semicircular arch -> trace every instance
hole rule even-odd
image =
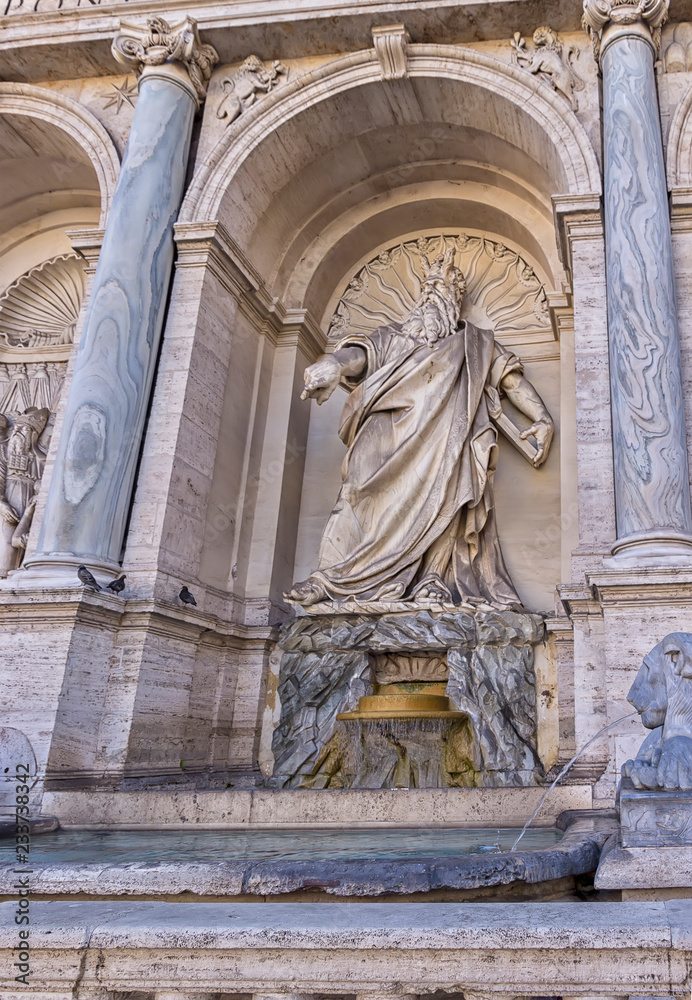
[[[408,48],[408,74],[411,80],[436,79],[462,84],[494,101],[500,113],[494,117],[493,126],[504,130],[520,148],[528,132],[540,135],[544,151],[547,145],[553,171],[554,194],[601,194],[600,170],[594,149],[583,126],[562,98],[534,76],[474,49],[457,46],[414,44]],[[381,69],[373,48],[338,58],[304,76],[298,77],[276,89],[232,124],[192,183],[181,209],[180,222],[219,218],[223,203],[243,165],[272,135],[282,131],[302,114],[323,105],[325,115],[329,115],[329,104],[350,91],[381,84]],[[465,101],[459,100],[458,105],[462,114]]]
[[[27,116],[45,122],[66,134],[87,156],[97,177],[101,196],[100,217],[100,227],[104,226],[112,200],[120,166],[120,159],[116,148],[106,129],[92,113],[78,102],[62,94],[34,85],[11,82],[0,82],[0,116],[9,115]]]
[[[690,89],[678,105],[672,120],[668,136],[667,155],[667,176],[669,188],[692,185],[692,89]]]

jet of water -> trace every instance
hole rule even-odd
[[[542,808],[547,798],[563,777],[588,748],[605,733],[618,724],[639,714],[636,710],[624,716],[619,718],[600,729],[577,753],[562,769],[554,780],[545,791],[536,808],[528,820],[524,825],[519,835],[509,851],[515,851],[517,847],[527,830]]]

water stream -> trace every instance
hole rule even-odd
[[[620,723],[633,717],[639,714],[636,710],[624,716],[617,719],[600,729],[572,758],[562,769],[554,780],[545,791],[533,813],[525,824],[517,838],[510,849],[510,851],[515,851],[522,838],[542,808],[546,800],[552,791],[577,760],[581,757],[586,750],[604,734],[609,730]]]

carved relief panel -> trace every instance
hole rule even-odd
[[[0,298],[0,577],[19,567],[24,555],[69,354],[84,292],[83,262],[76,254],[64,254],[33,267],[11,284]]]
[[[421,237],[390,247],[363,266],[354,276],[337,304],[329,326],[328,339],[333,342],[352,332],[372,332],[383,323],[400,320],[410,311],[420,294],[423,277],[421,260],[453,248],[455,260],[466,278],[466,291],[462,315],[478,326],[491,329],[506,343],[522,342],[527,332],[553,334],[545,290],[533,268],[515,251],[501,243],[482,236],[463,233],[452,233]]]

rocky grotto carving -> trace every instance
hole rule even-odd
[[[283,652],[278,690],[282,716],[273,737],[274,771],[269,783],[272,787],[355,787],[524,786],[538,783],[544,774],[537,754],[534,646],[543,640],[544,628],[541,616],[507,612],[467,613],[459,610],[448,613],[413,611],[407,614],[303,616],[283,627],[279,644]],[[361,698],[384,684],[400,681],[403,690],[420,692],[430,688],[433,679],[446,693],[460,718],[387,718],[340,722],[336,716],[355,708]]]
[[[11,284],[0,298],[0,353],[4,348],[19,352],[45,347],[65,345],[72,343],[84,290],[84,263],[75,253],[58,256],[31,269]]]
[[[403,322],[387,322],[370,333],[349,333],[338,341],[334,352],[306,369],[303,397],[325,402],[340,384],[349,391],[339,434],[348,448],[340,494],[323,533],[317,569],[285,596],[288,602],[320,610],[329,602],[354,601],[370,611],[392,609],[392,601],[408,608],[433,604],[490,610],[522,607],[503,561],[494,515],[493,478],[497,461],[497,424],[526,457],[527,438],[536,438],[528,458],[536,468],[545,461],[553,434],[553,421],[538,393],[524,376],[520,360],[497,342],[492,332],[460,318],[467,283],[455,263],[456,243],[431,261],[421,253],[420,294]],[[502,416],[500,397],[505,395],[531,424],[523,431]],[[509,251],[509,269],[516,268],[517,256]]]
[[[548,26],[540,26],[533,32],[534,52],[527,50],[526,43],[520,32],[516,32],[510,44],[514,61],[529,72],[539,77],[568,99],[574,111],[578,107],[575,91],[583,91],[584,83],[574,68],[573,61],[578,55],[578,48],[572,44],[564,53],[562,41],[558,33]]]
[[[288,79],[288,69],[277,59],[267,69],[257,56],[251,54],[245,60],[235,74],[222,80],[221,85],[224,94],[217,110],[217,118],[226,120],[227,126],[233,123],[240,115],[257,101],[258,97],[271,91],[283,79],[285,83]]]
[[[666,791],[692,791],[692,633],[670,633],[644,659],[627,698],[640,714],[643,725],[652,731],[642,745],[635,759],[627,761],[622,768],[622,777],[630,779],[636,789],[662,789]]]

